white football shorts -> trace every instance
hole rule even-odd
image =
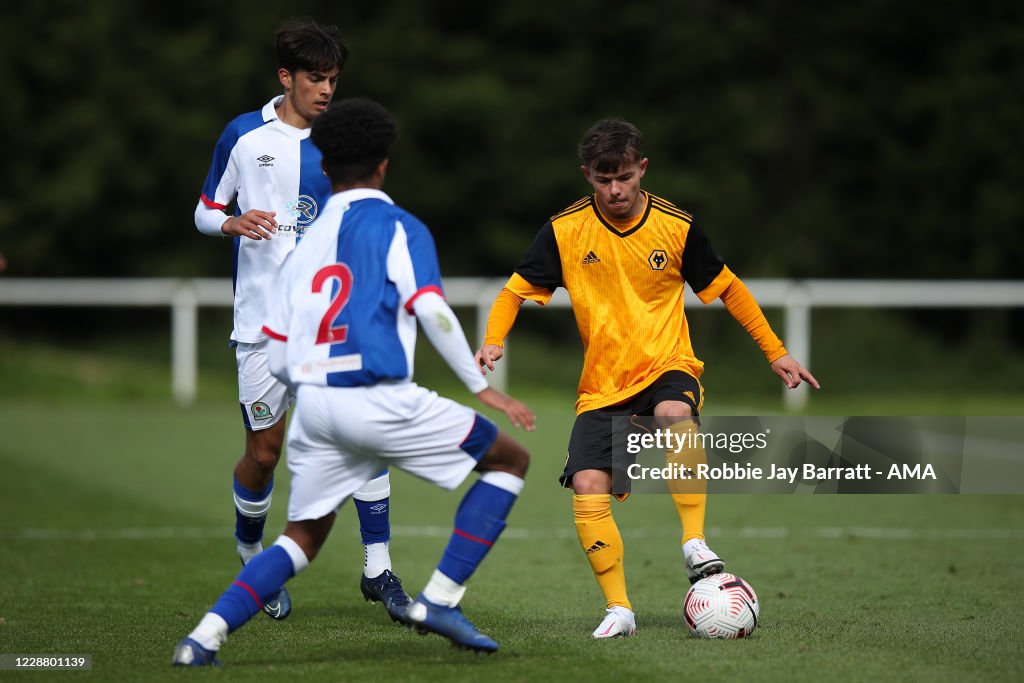
[[[287,386],[277,380],[270,372],[267,352],[269,340],[254,343],[238,342],[235,349],[238,374],[239,401],[245,427],[253,431],[259,431],[269,428],[284,418],[289,408],[294,402],[294,398],[288,390]]]
[[[345,388],[300,385],[295,409],[288,433],[286,458],[291,476],[288,521],[319,519],[334,511],[385,467],[393,466],[448,490],[456,488],[474,468],[496,439],[498,431],[494,423],[467,407],[443,397],[410,381],[380,383],[372,386]]]

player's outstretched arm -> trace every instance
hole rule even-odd
[[[816,389],[820,389],[820,384],[813,375],[791,356],[786,354],[773,361],[770,365],[772,371],[782,379],[788,388],[793,389],[799,386],[802,380],[805,381]]]
[[[789,389],[794,389],[804,381],[819,390],[820,385],[813,375],[787,353],[780,340],[772,330],[760,307],[740,278],[735,276],[720,296],[730,314],[739,322],[755,341],[770,361],[771,370],[782,379]]]
[[[488,407],[504,412],[515,427],[530,431],[535,430],[535,416],[531,410],[526,404],[489,387],[475,394],[477,398]]]
[[[483,345],[476,353],[474,357],[481,374],[486,375],[488,370],[495,371],[494,362],[500,359],[504,353],[502,344],[513,326],[521,306],[526,299],[522,296],[518,295],[506,286],[499,292],[492,306],[488,316]],[[513,275],[509,283],[516,281],[517,276]],[[550,298],[549,291],[546,298]]]
[[[468,344],[456,317],[442,297],[434,292],[428,292],[416,298],[413,309],[432,344],[465,384],[485,406],[504,412],[514,426],[530,431],[534,429],[535,417],[531,410],[523,403],[487,386],[487,381],[476,374]]]
[[[487,370],[494,371],[495,369],[494,362],[503,357],[503,348],[495,344],[484,344],[475,354],[475,360],[480,369],[481,374],[486,375]]]

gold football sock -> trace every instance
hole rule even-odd
[[[619,606],[631,609],[626,591],[623,561],[624,550],[622,539],[610,510],[610,496],[607,494],[573,495],[573,508],[576,531],[582,547],[586,554],[596,578],[606,599],[607,607]]]
[[[692,473],[692,479],[669,479],[669,488],[683,528],[682,544],[691,539],[704,539],[704,526],[707,498],[707,479],[696,477],[698,464],[707,464],[707,458],[694,420],[684,420],[669,427],[673,434],[673,442],[666,455],[667,463],[680,465],[689,469]],[[682,446],[677,453],[676,449],[681,442]]]

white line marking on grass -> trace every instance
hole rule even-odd
[[[755,539],[809,538],[822,539],[843,539],[856,538],[876,540],[1024,540],[1024,529],[1012,528],[915,528],[893,527],[848,527],[708,527],[707,534],[710,538]],[[135,541],[193,539],[231,539],[232,529],[213,527],[141,527],[136,528],[46,529],[0,529],[0,540],[75,541]],[[505,530],[501,538],[512,540],[576,539],[575,529],[569,527],[531,528],[514,527]],[[433,526],[399,526],[392,526],[392,534],[399,537],[430,538],[448,538],[451,534],[451,527]],[[625,528],[622,532],[632,538],[653,538],[678,535],[678,528],[673,525],[657,528]]]
[[[150,540],[185,539],[227,538],[232,536],[232,530],[225,528],[195,527],[144,527],[140,528],[62,529],[26,529],[0,530],[0,539],[23,540],[39,540],[43,541],[64,540],[93,541],[100,540]]]

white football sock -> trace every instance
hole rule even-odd
[[[435,570],[429,582],[422,592],[422,596],[429,602],[439,606],[454,607],[458,605],[466,590],[465,586],[457,583],[439,570]]]
[[[253,544],[249,544],[238,542],[236,548],[239,556],[244,564],[248,564],[249,561],[258,554],[263,551],[262,543],[259,541]]]
[[[392,565],[389,550],[389,542],[364,544],[364,575],[369,578],[373,578],[378,576],[386,570],[392,570]]]
[[[208,612],[188,637],[194,640],[207,650],[217,651],[226,640],[228,635],[228,625],[224,619],[218,615],[211,612]]]

